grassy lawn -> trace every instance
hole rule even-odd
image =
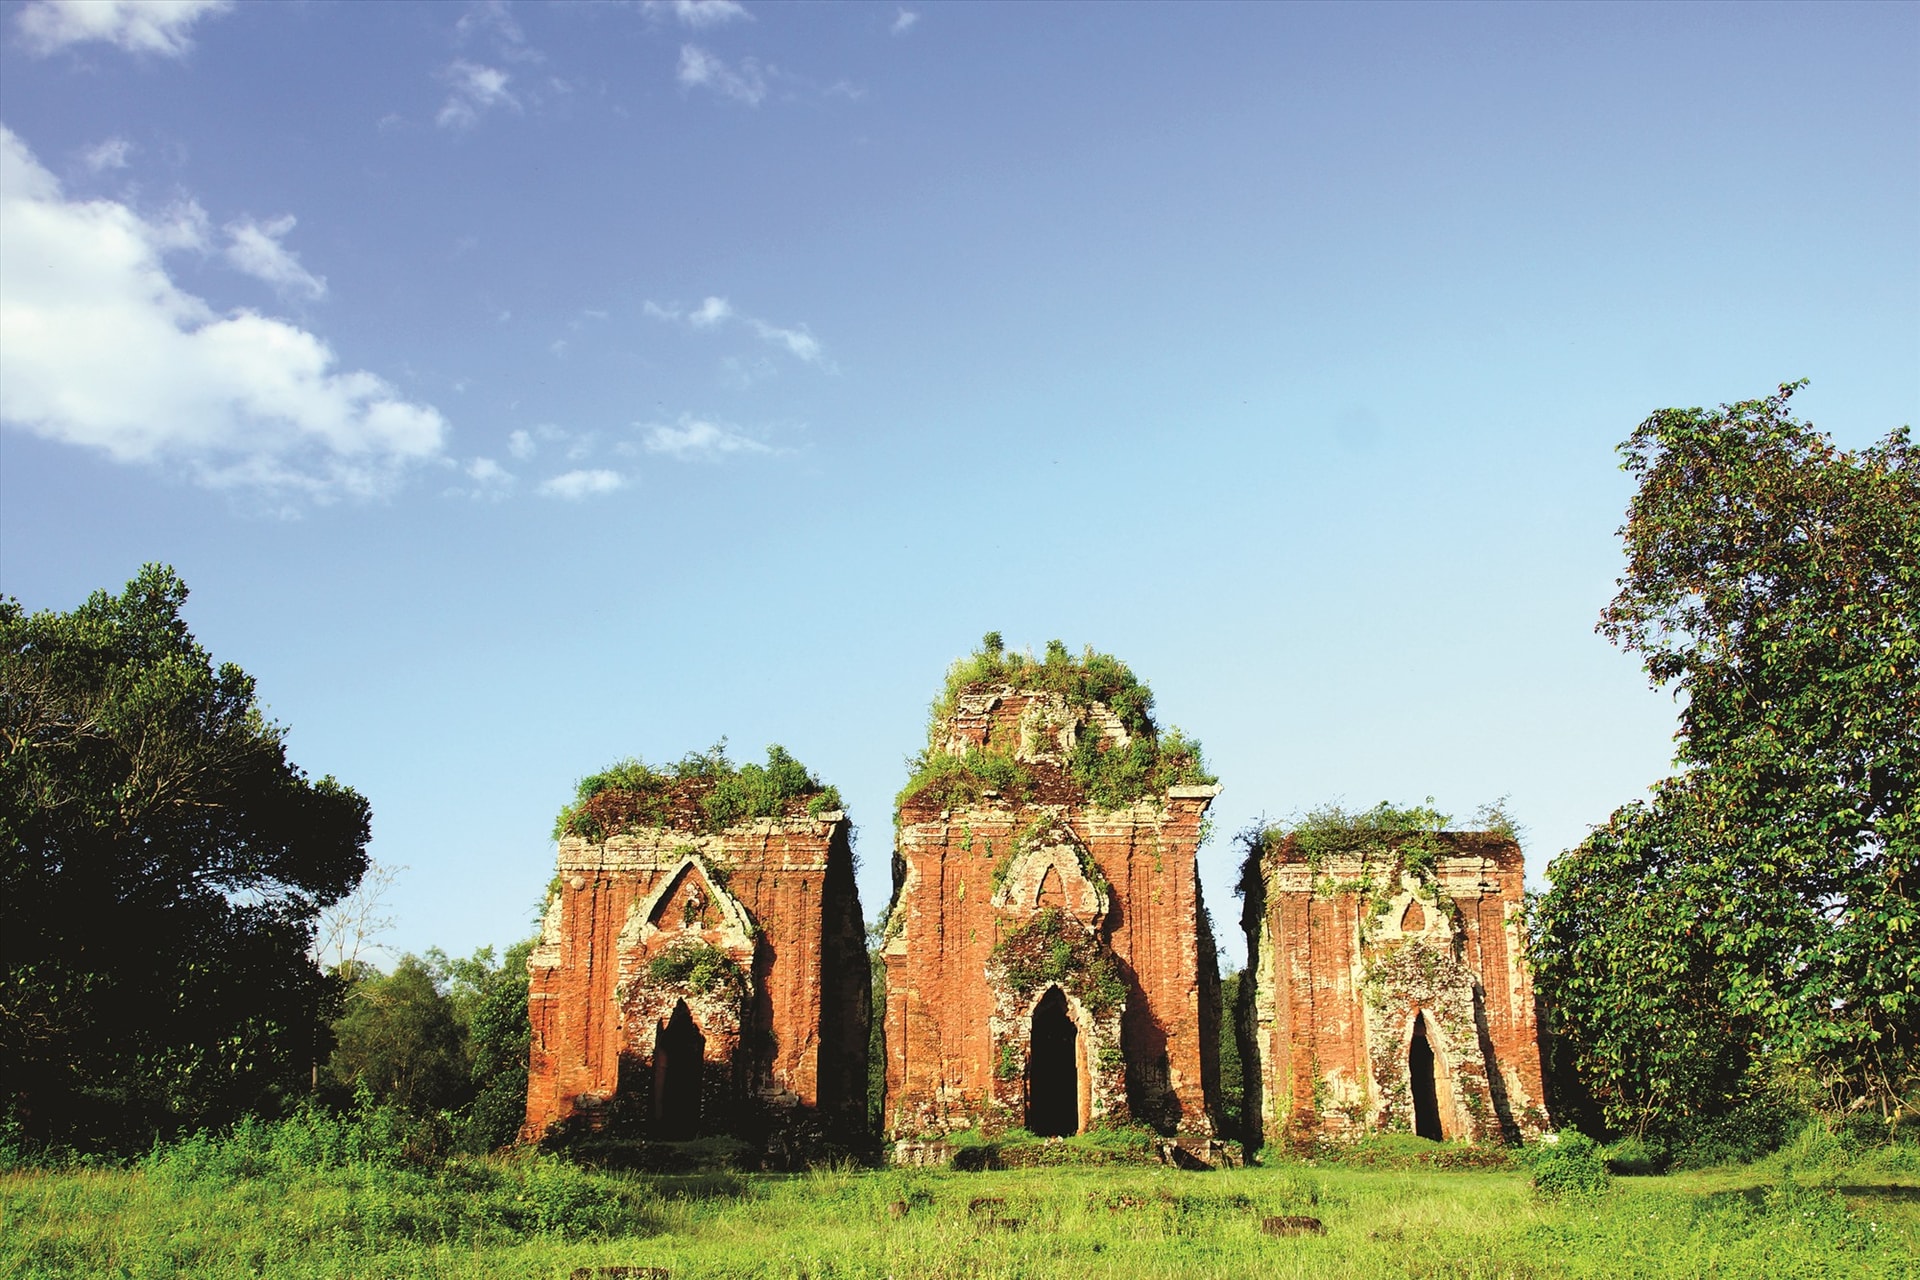
[[[576,1267],[663,1267],[674,1277],[1078,1277],[1490,1277],[1627,1276],[1910,1277],[1920,1272],[1920,1171],[1908,1157],[1869,1156],[1809,1172],[1773,1163],[1652,1178],[1621,1178],[1596,1198],[1557,1205],[1537,1202],[1524,1172],[1406,1171],[1283,1163],[1247,1170],[1195,1174],[1145,1167],[1026,1169],[1001,1172],[837,1171],[798,1175],[607,1175],[531,1158],[460,1161],[434,1172],[371,1166],[224,1171],[164,1159],[133,1168],[0,1176],[0,1273],[12,1276],[322,1276],[567,1277]],[[1276,1238],[1261,1233],[1261,1218],[1285,1213],[1321,1218],[1326,1235]]]

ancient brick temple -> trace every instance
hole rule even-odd
[[[996,667],[997,646],[982,658],[990,678],[968,681],[959,667],[936,714],[927,755],[897,814],[894,902],[884,927],[886,1130],[894,1139],[933,1138],[958,1130],[1024,1127],[1040,1134],[1073,1134],[1103,1123],[1146,1122],[1166,1135],[1212,1136],[1217,1112],[1218,976],[1195,867],[1203,819],[1217,788],[1200,773],[1197,746],[1167,748],[1145,713],[1151,697],[1128,676],[1115,698],[1130,720],[1101,700],[1075,695],[1078,672],[1061,650],[1022,671],[1016,659]],[[1103,785],[1107,804],[1096,803],[1082,783],[1100,768],[1127,759],[1138,766],[1129,785]],[[1091,653],[1096,674],[1126,668]],[[1031,686],[1049,673],[1067,692]]]
[[[568,833],[559,840],[558,877],[530,963],[532,1044],[525,1136],[535,1139],[569,1116],[639,1137],[670,1140],[723,1131],[755,1137],[810,1123],[828,1130],[864,1126],[870,977],[845,814],[796,801],[778,816],[742,819],[715,831],[700,819],[698,779],[667,798],[670,820],[592,839]]]
[[[1311,854],[1290,836],[1256,846],[1243,881],[1251,978],[1238,1020],[1248,1092],[1246,1113],[1271,1143],[1350,1138],[1370,1130],[1407,1131],[1436,1139],[1495,1140],[1537,1137],[1547,1126],[1534,998],[1523,940],[1523,860],[1519,844],[1499,834],[1438,831],[1425,838],[1425,857],[1407,857],[1405,847]]]

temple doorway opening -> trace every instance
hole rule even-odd
[[[1409,1053],[1409,1069],[1413,1101],[1415,1134],[1438,1142],[1444,1138],[1440,1117],[1435,1078],[1435,1056],[1428,1037],[1424,1013],[1416,1015]]]
[[[1070,1136],[1080,1132],[1080,1093],[1078,1041],[1079,1032],[1068,1013],[1065,997],[1059,987],[1051,987],[1037,1004],[1032,1020],[1028,1074],[1028,1130],[1038,1136]]]
[[[684,1001],[677,1001],[671,1015],[657,1036],[655,1054],[654,1131],[660,1140],[672,1141],[689,1139],[697,1135],[700,1121],[702,1072],[704,1061],[705,1039],[693,1021]]]

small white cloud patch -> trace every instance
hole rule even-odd
[[[687,44],[682,47],[677,79],[684,88],[704,88],[756,107],[767,95],[766,79],[757,61],[750,57],[743,60],[737,71],[728,67],[725,62],[695,45]]]
[[[532,457],[538,449],[532,433],[523,429],[516,429],[510,433],[508,440],[508,450],[513,457],[523,460]]]
[[[607,469],[579,469],[556,475],[541,483],[537,491],[540,495],[570,501],[580,501],[586,498],[614,492],[626,487],[627,481],[621,474]]]
[[[225,230],[230,238],[224,257],[235,268],[272,286],[283,294],[318,300],[328,292],[325,279],[311,274],[281,241],[296,225],[296,219],[290,214],[264,224],[246,218],[226,225]]]
[[[36,0],[20,11],[15,25],[25,46],[32,52],[43,57],[69,45],[101,40],[133,53],[182,58],[192,47],[188,31],[200,18],[219,14],[232,8],[232,0]]]
[[[681,460],[713,460],[733,454],[772,453],[771,447],[742,433],[731,426],[683,414],[674,425],[657,424],[646,426],[643,443],[648,452],[666,455]]]
[[[443,128],[466,129],[473,127],[485,113],[497,107],[505,107],[517,113],[523,109],[519,100],[508,88],[511,76],[503,70],[457,58],[440,75],[450,86],[449,95],[436,117],[436,122]]]
[[[752,21],[752,17],[738,0],[673,0],[669,3],[663,3],[659,0],[644,0],[643,9],[651,16],[667,14],[684,26],[695,29],[705,29],[739,20]]]
[[[133,148],[125,139],[112,138],[86,150],[82,157],[83,162],[91,172],[96,173],[126,168]]]
[[[904,35],[914,27],[920,19],[920,15],[916,12],[901,8],[897,12],[890,28],[891,34],[897,36]]]
[[[689,323],[696,328],[709,328],[719,325],[733,314],[733,310],[727,299],[710,296],[705,299],[700,307],[688,316]]]

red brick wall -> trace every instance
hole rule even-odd
[[[559,842],[559,889],[548,904],[541,943],[530,960],[532,1041],[526,1133],[534,1138],[581,1107],[602,1107],[616,1099],[623,1065],[645,1067],[652,1050],[653,1024],[627,1026],[617,989],[675,937],[688,932],[734,953],[752,973],[753,996],[741,1012],[743,1062],[729,1043],[724,1061],[715,1057],[715,1043],[728,1040],[708,1027],[710,1064],[727,1077],[742,1100],[777,1107],[798,1106],[856,1118],[863,1112],[869,981],[845,816],[835,813],[812,819],[756,820],[711,836],[668,829],[612,838],[600,845],[570,836]],[[708,896],[729,895],[743,911],[748,930],[730,929],[722,911],[709,911],[706,927],[675,927],[642,943],[637,910],[685,863],[691,850],[713,874]]]
[[[1491,1139],[1534,1136],[1547,1126],[1532,985],[1525,961],[1522,852],[1513,841],[1483,833],[1446,833],[1434,885],[1423,886],[1395,865],[1367,867],[1355,859],[1331,858],[1315,869],[1288,844],[1267,853],[1247,918],[1253,993],[1247,1036],[1248,1109],[1270,1142],[1356,1136],[1365,1130],[1411,1128],[1408,1044],[1418,1014],[1438,1057],[1434,1067],[1443,1130],[1447,1138]],[[1419,903],[1420,927],[1402,930],[1409,902]],[[1383,887],[1370,897],[1351,887],[1370,875]]]

